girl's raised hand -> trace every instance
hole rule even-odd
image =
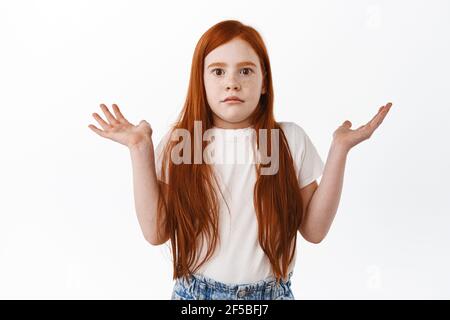
[[[110,139],[126,146],[130,148],[131,147],[141,143],[152,143],[151,137],[152,133],[152,129],[150,125],[147,121],[143,120],[136,126],[130,123],[123,115],[116,104],[111,105],[115,115],[114,117],[105,105],[101,104],[100,106],[108,121],[103,120],[97,113],[93,113],[92,115],[103,129],[102,130],[91,124],[88,127],[102,137]]]
[[[361,126],[355,130],[350,129],[352,125],[351,121],[346,120],[333,134],[333,143],[338,146],[343,148],[348,151],[353,147],[363,141],[371,137],[373,133],[383,121],[390,109],[393,103],[388,103],[384,106],[380,107],[377,114],[367,123]]]

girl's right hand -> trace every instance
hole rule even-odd
[[[151,136],[152,134],[152,129],[150,125],[147,121],[143,120],[136,126],[132,124],[124,117],[116,104],[112,105],[115,117],[111,114],[106,105],[102,104],[100,106],[106,117],[108,122],[105,121],[96,113],[91,114],[97,121],[103,129],[103,130],[98,129],[97,127],[91,124],[88,127],[102,137],[110,139],[126,146],[130,148],[139,144],[144,143],[152,144]]]

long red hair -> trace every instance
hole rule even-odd
[[[205,32],[197,43],[193,57],[187,97],[182,110],[172,129],[186,129],[194,138],[194,121],[201,121],[203,130],[210,129],[213,125],[212,111],[207,102],[203,79],[204,61],[209,52],[235,38],[245,40],[257,53],[263,71],[266,93],[262,95],[257,107],[251,117],[251,122],[257,133],[259,129],[279,129],[279,171],[273,175],[260,175],[263,164],[255,164],[256,178],[253,201],[258,223],[258,239],[261,247],[270,261],[274,275],[278,282],[281,277],[286,278],[289,265],[294,255],[298,230],[303,217],[300,189],[292,158],[286,138],[279,124],[274,120],[273,103],[274,98],[270,63],[266,47],[260,34],[253,28],[235,20],[227,20],[218,23]],[[173,260],[173,278],[186,277],[193,273],[212,256],[218,241],[218,216],[219,212],[218,195],[214,187],[218,184],[212,169],[207,163],[194,164],[193,158],[195,153],[194,144],[191,144],[191,163],[174,164],[170,160],[172,149],[178,142],[169,140],[163,150],[162,167],[168,170],[161,170],[162,180],[170,182],[168,184],[160,183],[160,199],[158,203],[158,221],[163,221],[160,233],[170,236]],[[198,264],[198,240],[200,236],[207,240],[208,246],[204,259]],[[268,134],[268,149],[271,153],[271,134]],[[260,142],[258,133],[256,137],[258,151]],[[202,151],[208,142],[202,141]]]

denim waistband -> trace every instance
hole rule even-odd
[[[276,278],[272,276],[260,281],[250,283],[234,284],[229,284],[217,281],[201,274],[192,274],[187,278],[189,278],[189,282],[184,278],[177,279],[185,286],[192,286],[193,293],[194,292],[203,290],[207,287],[223,292],[227,292],[231,294],[239,292],[244,290],[247,292],[256,292],[269,290],[277,287],[277,283]],[[290,271],[288,274],[287,279],[281,279],[278,286],[291,286],[291,278],[294,271]]]

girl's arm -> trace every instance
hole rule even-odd
[[[133,184],[135,204],[135,208],[141,229],[146,240],[153,245],[159,245],[164,243],[168,240],[167,237],[158,237],[157,229],[161,230],[161,222],[158,226],[156,222],[158,201],[159,195],[158,181],[156,175],[153,145],[151,140],[129,147],[132,162],[133,176]]]
[[[300,228],[301,233],[304,238],[310,242],[315,243],[319,243],[324,239],[330,228],[336,214],[340,199],[342,189],[345,166],[348,151],[335,144],[332,144],[326,162],[323,175],[320,183],[316,190],[314,191],[307,207],[305,216]],[[307,202],[308,198],[303,200]],[[306,193],[304,191],[302,195]]]
[[[152,244],[155,245],[164,243],[166,239],[160,239],[156,231],[160,228],[156,224],[157,209],[159,194],[158,182],[156,176],[153,144],[152,139],[152,130],[150,125],[147,121],[143,120],[136,126],[129,122],[124,116],[116,104],[112,105],[114,116],[105,104],[99,105],[106,116],[107,122],[97,113],[92,114],[102,128],[102,130],[91,124],[88,127],[100,136],[114,141],[128,147],[131,155],[133,172],[133,182],[136,212],[139,223],[145,239]]]
[[[369,138],[382,122],[393,104],[389,103],[385,106],[381,107],[376,115],[366,124],[355,130],[351,130],[351,122],[347,120],[333,133],[333,141],[331,145],[320,184],[312,195],[310,199],[306,199],[307,205],[306,212],[304,219],[300,227],[302,236],[309,241],[315,243],[321,242],[327,234],[333,221],[338,208],[342,189],[345,166],[348,153],[352,147]]]

